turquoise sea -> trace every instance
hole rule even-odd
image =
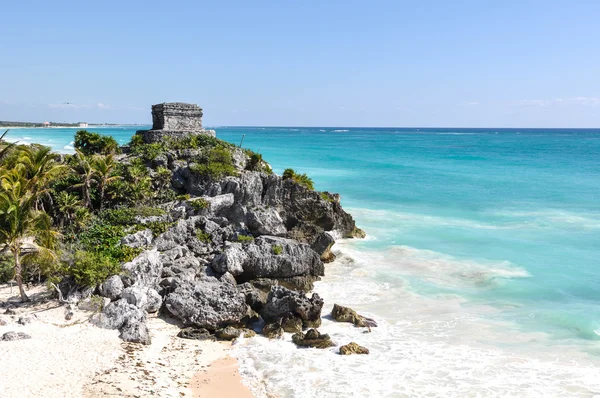
[[[260,393],[270,392],[282,396],[312,397],[357,396],[600,396],[600,129],[593,129],[331,128],[215,127],[217,136],[238,145],[245,134],[243,145],[261,153],[278,174],[289,166],[314,178],[316,189],[341,193],[342,202],[369,236],[364,240],[348,240],[337,243],[338,260],[326,266],[326,276],[315,288],[325,299],[327,310],[336,302],[377,318],[381,326],[369,333],[325,320],[322,329],[341,345],[353,341],[371,348],[370,356],[343,358],[332,351],[297,350],[288,341],[270,342],[258,338],[241,342],[235,348],[246,380]],[[14,129],[10,138],[42,143],[64,152],[71,152],[74,129]],[[137,127],[88,129],[116,137],[125,144]]]

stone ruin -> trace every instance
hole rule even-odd
[[[141,130],[136,133],[141,135],[146,143],[152,143],[161,141],[168,137],[173,138],[181,138],[191,135],[203,135],[216,136],[215,130],[205,130],[202,126],[202,119],[203,113],[202,108],[195,104],[177,103],[164,103],[152,105],[152,112],[153,126],[151,130]]]

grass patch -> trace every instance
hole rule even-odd
[[[210,234],[207,233],[200,229],[199,228],[196,232],[196,236],[198,240],[205,243],[209,243],[212,242],[212,238],[211,238]]]
[[[250,235],[246,235],[240,234],[237,237],[237,242],[242,243],[248,243],[253,241],[254,239],[254,237]]]
[[[272,250],[273,254],[278,255],[282,254],[283,250],[283,249],[281,245],[274,245],[273,247],[272,245]]]
[[[301,174],[296,173],[293,169],[289,168],[284,170],[283,177],[285,179],[290,179],[302,186],[310,190],[314,190],[314,187],[312,179],[308,177],[305,173]]]

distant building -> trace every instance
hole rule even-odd
[[[43,127],[47,127],[46,128],[50,126],[50,122],[46,122],[48,121],[44,122],[43,123]]]
[[[86,128],[88,127],[88,123],[86,122],[79,122],[79,127],[82,128]]]

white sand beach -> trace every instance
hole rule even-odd
[[[250,390],[243,385],[237,370],[237,360],[227,357],[230,343],[180,339],[176,336],[180,327],[173,321],[150,316],[148,323],[153,343],[148,346],[122,342],[118,336],[118,331],[98,328],[87,321],[93,312],[76,310],[71,320],[65,320],[66,307],[51,299],[44,286],[35,287],[27,291],[33,301],[23,306],[13,307],[7,312],[6,302],[16,300],[17,288],[0,284],[0,302],[5,304],[0,310],[0,336],[10,331],[27,333],[31,339],[8,341],[0,341],[0,357],[3,363],[0,387],[0,397],[61,397],[142,397],[146,396],[169,397],[212,397],[217,389],[220,397],[252,397]]]

